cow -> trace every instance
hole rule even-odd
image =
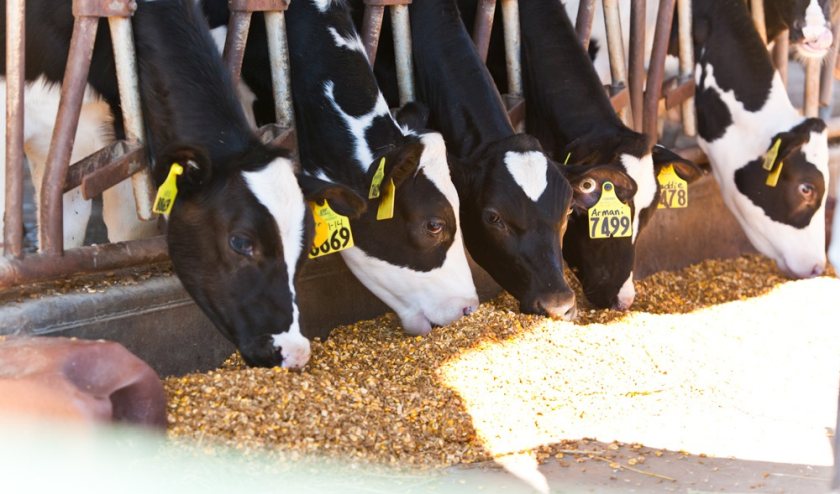
[[[634,300],[633,269],[637,236],[659,205],[660,187],[656,177],[665,165],[672,165],[676,173],[688,183],[701,176],[699,169],[661,146],[652,147],[647,137],[624,126],[616,114],[586,53],[577,41],[574,28],[560,3],[548,0],[520,3],[523,80],[526,105],[526,128],[556,161],[567,163],[562,168],[571,183],[575,196],[575,205],[564,240],[564,258],[581,283],[584,293],[591,304],[601,308],[628,309]],[[630,234],[619,238],[592,238],[588,209],[597,204],[605,181],[615,184],[619,196],[629,207],[632,220]],[[507,77],[500,16],[495,17],[488,55],[488,67],[501,91],[507,92]],[[477,5],[476,0],[459,0],[466,27],[472,25]]]
[[[431,127],[441,132],[450,152],[450,170],[461,201],[460,216],[466,247],[477,263],[519,301],[521,311],[570,320],[576,313],[575,298],[564,277],[562,255],[562,238],[572,206],[571,186],[559,170],[559,165],[544,152],[538,140],[528,134],[515,134],[500,96],[462,24],[455,0],[422,0],[409,6],[418,99],[429,107]],[[391,90],[385,90],[386,99],[393,94],[393,59],[385,53],[390,43],[388,30],[384,28],[376,63],[377,78]]]
[[[831,263],[835,270],[836,275],[840,276],[840,214],[834,214],[831,232],[833,233],[828,251],[828,256]],[[840,197],[840,180],[837,181],[835,192],[836,197]]]
[[[421,130],[423,109],[411,104],[402,109],[395,120],[378,86],[346,4],[336,1],[295,0],[286,12],[292,91],[299,151],[304,172],[324,180],[344,184],[369,200],[366,214],[350,222],[354,246],[339,252],[349,268],[363,284],[397,313],[407,334],[427,335],[434,325],[445,325],[475,310],[479,302],[465,253],[458,220],[459,200],[449,172],[445,145],[440,134]],[[254,107],[263,123],[270,118],[273,100],[265,24],[257,13],[248,35],[241,76],[256,97]],[[214,24],[227,21],[224,15],[213,15],[228,2],[205,0],[205,9]],[[392,210],[389,215],[380,214],[389,201]],[[370,194],[373,184],[382,189],[382,194]],[[384,194],[384,188],[390,183],[394,194]]]
[[[353,216],[364,211],[364,200],[347,188],[311,177],[296,177],[294,165],[287,151],[263,145],[247,123],[226,70],[216,49],[200,8],[191,1],[140,2],[132,19],[138,64],[140,97],[147,130],[147,145],[156,184],[174,181],[178,190],[167,219],[167,243],[174,270],[190,295],[222,334],[235,344],[248,365],[302,368],[309,359],[310,343],[301,333],[294,280],[312,239],[313,219],[304,201],[328,201],[337,213]],[[70,0],[35,0],[27,2],[27,78],[41,77],[58,84],[63,76],[73,24]],[[110,106],[118,136],[121,131],[119,99],[107,23],[102,19],[87,84]]]
[[[700,147],[708,156],[726,204],[739,222],[752,243],[760,252],[774,259],[781,270],[791,277],[800,278],[821,275],[825,264],[825,207],[828,178],[828,149],[825,123],[819,119],[802,117],[791,103],[778,73],[774,70],[768,53],[753,25],[744,3],[738,0],[707,0],[693,5],[695,56],[696,105]]]

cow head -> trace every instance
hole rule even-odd
[[[809,117],[788,131],[775,135],[767,145],[767,151],[734,171],[734,191],[724,194],[725,199],[752,243],[759,251],[775,260],[780,269],[791,277],[802,278],[820,275],[825,269],[825,202],[828,183],[828,153],[826,127],[822,120]],[[767,185],[772,174],[777,175],[774,186]]]
[[[425,124],[425,110],[413,104],[403,108],[397,115],[397,121],[406,133],[403,142],[377,157],[368,169],[363,186],[367,189],[376,180],[382,184],[380,197],[369,198],[367,212],[352,222],[355,248],[341,251],[348,266],[362,283],[397,313],[406,332],[415,335],[427,335],[434,325],[446,325],[477,309],[478,300],[463,245],[458,216],[460,201],[450,176],[445,144],[440,134],[431,132],[419,133]],[[392,182],[394,187],[392,218],[380,219],[379,212],[386,198],[384,191]],[[379,181],[374,179],[381,165],[384,174]]]
[[[829,52],[833,39],[833,35],[830,21],[832,12],[832,0],[766,0],[769,15],[775,15],[779,17],[782,24],[790,30],[790,39],[796,48],[797,54],[803,58],[812,58],[821,59]]]
[[[568,182],[557,169],[558,165],[548,158],[535,138],[527,135],[515,135],[482,148],[470,159],[453,168],[453,179],[462,195],[461,218],[466,246],[475,260],[506,290],[519,300],[521,310],[526,313],[546,314],[554,318],[572,319],[575,315],[575,298],[564,278],[561,247],[572,200],[572,192]]]
[[[591,136],[578,139],[566,146],[565,153],[569,163],[562,168],[572,186],[575,200],[564,242],[564,258],[577,277],[589,302],[598,308],[613,308],[623,310],[629,308],[635,297],[633,274],[636,241],[639,233],[656,210],[659,198],[659,185],[656,177],[664,165],[672,164],[680,177],[689,182],[700,176],[700,171],[693,164],[658,146],[651,151],[644,135],[627,130],[622,133],[605,136]],[[628,237],[592,238],[590,234],[591,226],[588,211],[600,200],[604,182],[612,182],[618,199],[630,207],[632,232]]]
[[[183,174],[177,177],[178,195],[169,216],[167,240],[174,269],[186,290],[225,337],[235,344],[248,365],[300,368],[309,360],[310,343],[301,333],[294,281],[310,240],[313,221],[303,200],[329,200],[335,210],[347,215],[357,215],[364,207],[362,200],[349,189],[313,179],[303,178],[299,187],[292,163],[285,152],[254,145],[246,155],[233,158],[224,164],[212,163],[206,153],[195,147],[178,145],[168,148],[156,161],[155,175],[160,184],[174,162],[183,166]]]

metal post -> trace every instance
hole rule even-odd
[[[24,121],[25,49],[25,0],[7,0],[6,7],[6,121],[5,137],[6,141],[5,160],[5,183],[0,185],[5,187],[4,222],[3,242],[5,256],[18,258],[22,256],[23,233],[23,160],[24,156],[23,145]]]
[[[495,15],[496,5],[496,0],[479,0],[477,7],[472,38],[479,56],[483,62],[486,62],[491,37],[492,27]]]
[[[821,60],[806,59],[805,64],[805,80],[804,103],[804,114],[808,117],[817,117],[819,113],[820,79],[820,70]]]
[[[592,26],[596,5],[595,0],[580,0],[576,20],[575,27],[578,38],[585,51],[588,49],[591,36]],[[646,0],[637,0],[634,4],[638,2],[643,2]]]
[[[399,91],[400,102],[401,106],[415,99],[412,52],[411,44],[412,42],[409,18],[409,11],[407,5],[392,5],[390,10],[393,34]]]
[[[827,120],[830,118],[831,109],[833,101],[833,91],[834,69],[838,56],[838,48],[840,48],[840,22],[835,22],[833,28],[833,33],[834,37],[831,49],[821,69],[820,95],[821,117]]]
[[[227,35],[223,52],[223,56],[225,63],[230,71],[231,76],[234,86],[238,85],[241,75],[241,69],[252,16],[251,11],[240,11],[231,9]]]
[[[507,68],[508,94],[520,97],[523,95],[523,87],[521,65],[521,41],[519,15],[518,0],[502,0],[502,11],[504,31],[504,38]]]
[[[767,44],[767,38],[764,7],[764,0],[750,0],[751,10],[754,24],[764,44]]]
[[[629,80],[628,80],[633,129],[640,132],[643,130],[643,109],[645,74],[645,66],[646,6],[647,0],[636,0],[631,3],[630,49],[629,58]]]
[[[675,0],[660,0],[653,45],[644,100],[644,130],[651,142],[656,142],[658,138],[657,126],[659,101],[664,77],[664,63],[667,53],[668,44],[672,27]]]
[[[108,21],[112,40],[117,78],[124,125],[126,132],[126,140],[131,144],[141,146],[144,134],[144,123],[138,85],[136,61],[131,21],[126,17],[109,17]],[[156,215],[152,211],[152,206],[154,191],[150,172],[147,167],[131,176],[137,214],[139,219],[148,221],[154,219]]]
[[[626,83],[626,67],[623,37],[618,0],[603,0],[604,19],[605,23],[608,50],[612,80],[611,95],[622,89]],[[627,113],[626,109],[619,110],[619,115],[623,121],[627,122]]]
[[[268,45],[271,61],[272,86],[275,105],[275,111],[277,122],[281,127],[289,128],[294,125],[294,114],[291,91],[291,85],[289,69],[289,51],[286,31],[285,16],[283,12],[265,12],[265,19],[268,36]]]
[[[779,73],[785,86],[787,86],[788,80],[789,39],[789,30],[786,29],[779,33],[774,42],[773,55],[774,66]]]
[[[375,62],[385,9],[385,5],[366,5],[364,15],[362,33],[362,37],[371,67]]]
[[[694,65],[694,51],[692,31],[692,11],[691,0],[678,0],[677,10],[679,29],[679,44],[680,82],[693,79]],[[697,132],[695,110],[693,97],[689,97],[681,104],[683,128],[685,136],[695,136]]]
[[[74,142],[96,35],[99,18],[88,16],[77,16],[74,24],[64,78],[62,83],[59,109],[46,162],[46,167],[40,196],[42,204],[39,213],[39,228],[40,250],[48,254],[60,255],[63,251],[63,186]]]

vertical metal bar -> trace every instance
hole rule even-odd
[[[373,66],[375,61],[378,47],[384,14],[385,6],[377,5],[366,5],[363,22],[362,35],[363,41],[371,66]]]
[[[782,79],[784,85],[787,86],[788,80],[789,39],[789,30],[784,30],[775,38],[773,50],[773,59],[776,70],[778,71]]]
[[[618,0],[603,0],[603,6],[608,50],[612,80],[612,88],[615,90],[622,88],[627,82],[625,57],[623,37]],[[625,107],[618,112],[623,121],[627,122],[627,112]]]
[[[98,18],[82,16],[75,19],[65,73],[61,88],[61,99],[46,163],[45,173],[40,196],[42,202],[39,217],[40,250],[46,254],[60,255],[63,250],[63,187],[77,128],[98,25]]]
[[[807,59],[805,62],[805,70],[804,113],[806,117],[817,117],[819,113],[820,73],[821,60]]]
[[[5,256],[18,258],[22,256],[23,233],[23,144],[24,122],[25,48],[25,0],[7,0],[6,7],[6,75],[5,183],[0,184],[5,188],[4,221],[3,243]]]
[[[680,82],[686,81],[693,77],[694,65],[694,51],[692,29],[692,0],[678,0],[677,10],[679,31],[679,48]],[[689,97],[681,104],[683,128],[685,136],[695,136],[697,132],[694,102],[694,97]]]
[[[833,28],[833,41],[832,46],[821,69],[820,98],[821,113],[827,113],[821,116],[826,119],[830,118],[831,107],[833,102],[833,90],[834,70],[838,56],[838,49],[840,49],[840,22],[835,22]]]
[[[578,38],[585,51],[588,50],[591,35],[592,27],[596,5],[595,0],[580,0],[577,14],[575,27]],[[645,0],[637,0],[642,2]]]
[[[472,38],[479,56],[483,62],[486,62],[491,37],[492,27],[495,15],[496,5],[496,0],[479,0],[477,7]]]
[[[504,31],[504,39],[507,69],[508,93],[520,97],[523,95],[523,87],[521,67],[521,43],[518,0],[501,0]]]
[[[657,125],[659,101],[664,77],[664,66],[673,19],[675,0],[660,0],[653,45],[644,100],[644,130],[651,142],[656,142],[658,138]]]
[[[120,100],[127,140],[133,144],[142,144],[144,133],[143,117],[138,85],[136,61],[131,21],[125,17],[109,17],[108,21],[112,40]],[[139,219],[149,221],[155,217],[152,211],[152,206],[154,190],[149,170],[145,168],[131,177],[135,200],[136,211]]]
[[[272,85],[277,123],[283,128],[291,128],[294,123],[294,113],[291,92],[291,86],[289,68],[289,52],[284,12],[265,12],[265,19],[268,36],[268,45],[271,62]]]
[[[236,11],[232,11],[230,16],[228,29],[223,52],[223,56],[225,63],[230,71],[234,86],[238,85],[241,75],[241,70],[243,58],[252,16],[252,12]]]
[[[764,0],[750,0],[750,5],[754,24],[761,38],[763,43],[767,44],[767,36],[765,20],[764,4]]]
[[[643,107],[645,76],[645,65],[646,7],[647,0],[636,0],[631,3],[630,49],[629,58],[629,77],[628,81],[633,129],[640,132],[643,130]]]
[[[401,106],[415,99],[412,52],[411,43],[411,34],[409,18],[409,11],[407,5],[392,5],[390,11],[392,24],[400,101]]]

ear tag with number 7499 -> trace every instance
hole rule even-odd
[[[603,184],[600,198],[596,204],[588,209],[588,214],[590,229],[590,238],[597,239],[630,237],[632,233],[631,211],[629,206],[625,204],[617,197],[614,184],[606,180]]]
[[[688,205],[688,186],[687,181],[679,177],[676,173],[672,164],[670,164],[662,168],[657,178],[660,186],[660,199],[657,208],[660,209],[686,208]]]
[[[329,206],[328,201],[324,200],[324,205],[319,205],[314,202],[310,203],[315,223],[315,234],[308,258],[312,259],[344,250],[354,246],[350,222],[348,218],[337,213]]]

